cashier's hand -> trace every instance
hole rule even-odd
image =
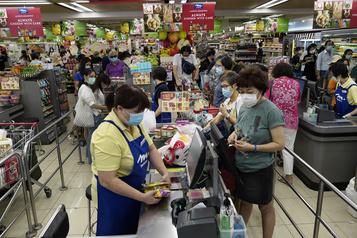
[[[237,138],[237,135],[234,131],[228,138],[228,144],[230,145],[234,145]]]
[[[345,119],[347,119],[353,117],[349,114],[347,114],[342,117]]]
[[[245,141],[240,140],[236,140],[234,144],[234,146],[238,151],[245,152],[252,152],[254,150],[254,146],[251,144]]]
[[[225,105],[223,104],[221,104],[219,110],[222,114],[225,118],[228,114],[229,114]]]
[[[141,201],[142,202],[146,204],[147,205],[152,205],[156,204],[160,202],[160,199],[158,199],[154,197],[155,191],[147,191],[149,192],[143,193],[143,195]]]
[[[162,176],[161,182],[165,182],[169,184],[171,184],[171,181],[169,173],[165,174]]]

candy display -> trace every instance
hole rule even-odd
[[[170,195],[170,186],[168,183],[162,182],[158,182],[154,183],[146,184],[144,187],[144,192],[155,191],[154,197],[159,199],[160,198],[169,197]]]
[[[150,77],[150,73],[148,73],[142,72],[144,73],[134,72],[136,73],[132,73],[133,79],[133,84],[136,85],[149,85],[151,82]]]
[[[180,112],[189,111],[190,107],[190,93],[188,92],[162,92],[161,95],[162,111],[165,112]]]

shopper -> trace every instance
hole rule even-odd
[[[301,69],[301,56],[303,52],[302,48],[300,47],[296,47],[295,52],[295,54],[292,58],[290,63],[292,64],[293,68],[294,78],[301,78],[302,74]]]
[[[105,71],[108,64],[110,64],[109,53],[110,53],[110,49],[107,49],[105,52],[105,53],[102,60],[102,69]]]
[[[236,148],[236,164],[239,177],[237,181],[237,197],[241,200],[239,213],[243,216],[246,225],[248,223],[252,210],[253,204],[258,204],[262,216],[263,238],[271,238],[273,234],[275,223],[275,211],[272,200],[274,177],[274,169],[275,153],[284,149],[284,119],[281,111],[271,102],[263,96],[268,88],[268,76],[256,66],[248,66],[242,70],[238,76],[237,84],[242,102],[242,107],[239,113],[238,120],[236,126],[236,131],[229,136],[228,142]],[[241,136],[237,136],[238,132]]]
[[[25,66],[27,66],[30,62],[30,57],[28,55],[26,50],[22,50],[21,53],[21,57],[20,55],[19,61],[20,65]]]
[[[328,76],[329,72],[328,70],[332,59],[333,53],[334,44],[332,40],[327,40],[325,43],[325,50],[319,53],[316,64],[317,75],[317,79],[322,87],[325,90],[328,84]]]
[[[346,49],[344,52],[343,56],[342,57],[342,58],[344,62],[348,67],[349,71],[351,71],[353,62],[352,63],[353,50],[349,49]]]
[[[171,123],[171,113],[167,112],[162,112],[162,109],[160,101],[160,97],[162,92],[166,92],[170,90],[169,89],[166,82],[167,78],[167,73],[164,67],[158,67],[156,68],[155,68],[152,74],[153,79],[155,80],[155,84],[156,84],[154,93],[152,99],[152,109],[155,113],[156,121],[158,123]]]
[[[338,83],[337,88],[335,92],[336,102],[336,108],[335,110],[338,117],[349,118],[353,116],[357,115],[357,84],[350,78],[348,73],[348,69],[346,65],[342,63],[333,64],[331,68],[332,74],[336,79]]]
[[[304,57],[302,62],[304,70],[303,71],[303,76],[305,76],[307,80],[316,82],[317,81],[316,68],[316,62],[317,58],[316,53],[316,44],[312,44],[308,46],[307,51],[307,55],[305,56]]]
[[[294,79],[293,71],[293,67],[288,64],[284,63],[278,63],[274,68],[272,72],[273,79],[270,84],[270,87],[265,96],[272,102],[283,112],[285,124],[284,130],[285,138],[285,145],[289,150],[294,151],[294,144],[297,132],[298,126],[299,115],[298,114],[298,105],[300,101],[300,85],[298,81]],[[286,180],[291,184],[293,183],[293,171],[294,157],[289,153],[284,150],[283,153],[284,171]],[[284,182],[286,181],[280,178],[279,181]]]
[[[239,111],[241,107],[241,103],[237,89],[237,82],[238,74],[233,71],[227,71],[221,78],[221,83],[222,93],[226,99],[220,106],[219,112],[216,116],[208,125],[209,126],[212,124],[216,124],[225,138],[228,138],[229,134],[234,130],[234,125],[236,124]]]
[[[175,55],[173,59],[173,74],[176,81],[177,88],[180,90],[187,90],[191,88],[191,84],[197,80],[199,71],[198,70],[198,64],[196,58],[192,53],[191,47],[189,46],[183,46],[180,51],[180,53]]]
[[[204,83],[205,77],[206,73],[207,75],[208,69],[209,69],[213,67],[215,60],[215,50],[211,49],[207,52],[205,59],[200,63],[199,71],[200,75],[198,84],[202,90],[204,87],[205,81]]]
[[[6,50],[0,50],[0,71],[4,71],[6,67],[6,63],[8,60],[8,56],[6,52]]]
[[[335,109],[336,103],[335,93],[337,85],[337,79],[332,75],[331,68],[333,64],[338,63],[344,63],[344,61],[341,57],[340,55],[334,55],[332,58],[329,70],[329,81],[327,89],[327,94],[325,94],[324,98],[327,103],[328,103],[330,108]]]
[[[111,81],[109,77],[106,73],[102,72],[98,77],[100,82],[101,82],[101,88],[105,98],[110,94],[114,92],[114,88],[111,84]]]
[[[85,79],[86,73],[91,72],[92,70],[90,59],[87,57],[80,57],[80,61],[81,60],[79,63],[78,70],[74,75],[74,79],[75,95],[77,95],[79,89],[82,84],[84,83]]]
[[[31,59],[32,59],[30,63],[30,65],[39,65],[43,67],[44,65],[42,61],[41,60],[40,54],[36,52],[33,52],[31,55]]]
[[[91,56],[91,63],[93,70],[97,73],[95,74],[99,74],[102,70],[102,66],[101,61],[102,63],[102,58],[100,56],[98,51],[96,51],[93,54],[92,58]]]
[[[231,58],[227,55],[225,55],[216,62],[214,69],[217,77],[215,80],[220,80],[221,75],[222,75],[233,68],[233,62]],[[224,101],[226,99],[222,93],[222,90],[221,85],[219,82],[214,88],[214,92],[213,105],[216,107],[220,107],[220,106]]]
[[[126,83],[132,86],[133,84],[133,79],[130,68],[131,62],[131,55],[128,50],[123,52],[119,53],[119,58],[123,63],[124,61],[124,66],[123,70]]]
[[[124,62],[120,60],[119,60],[117,51],[113,50],[112,50],[109,55],[110,62],[106,67],[106,72],[110,78],[113,78],[124,77]]]
[[[149,107],[149,100],[143,91],[139,88],[130,86],[125,84],[117,89],[116,93],[110,95],[108,101],[113,102],[113,109],[93,134],[91,146],[93,157],[92,171],[95,177],[92,183],[92,191],[93,201],[98,203],[97,236],[136,234],[140,212],[142,202],[148,205],[157,204],[160,200],[154,197],[155,191],[144,193],[142,185],[145,181],[146,173],[149,159],[152,167],[157,169],[163,177],[162,181],[170,183],[170,179],[167,171],[159,153],[149,136],[142,126],[143,110]]]
[[[79,117],[74,120],[76,125],[78,125],[76,122],[81,121],[80,117],[87,115],[92,115],[93,118],[84,118],[89,119],[86,129],[87,129],[86,144],[86,158],[88,163],[91,164],[92,160],[91,161],[90,145],[91,137],[94,130],[96,126],[99,123],[101,110],[105,110],[108,108],[104,105],[105,101],[104,96],[100,88],[100,84],[99,79],[97,83],[95,72],[88,68],[85,73],[85,79],[84,83],[80,87],[78,93],[78,100],[75,107],[76,117]],[[92,119],[94,123],[91,123]]]

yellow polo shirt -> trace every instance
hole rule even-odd
[[[98,171],[117,171],[117,177],[123,177],[129,175],[132,170],[134,162],[132,154],[129,146],[121,132],[113,125],[107,122],[102,122],[92,135],[91,145],[92,165],[92,171],[94,175],[98,175]],[[121,122],[112,110],[105,119],[113,121],[125,134],[129,141],[131,141],[140,137],[140,132],[137,126],[126,126]],[[97,192],[96,186],[97,182],[93,175],[92,184],[92,193],[93,199],[96,203]],[[141,124],[140,126],[143,134],[150,147],[154,143]]]
[[[348,101],[350,105],[357,105],[357,86],[354,86],[350,88],[347,95]],[[352,78],[350,78],[342,85],[342,88],[346,89],[350,87],[352,84],[356,84],[357,83],[353,81]],[[339,85],[339,83],[336,88],[337,89]]]

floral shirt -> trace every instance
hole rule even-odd
[[[268,90],[265,96],[269,99],[283,112],[284,116],[285,123],[285,127],[291,129],[298,129],[298,104],[300,100],[300,85],[298,81],[288,77],[284,76],[271,81],[271,89]]]

